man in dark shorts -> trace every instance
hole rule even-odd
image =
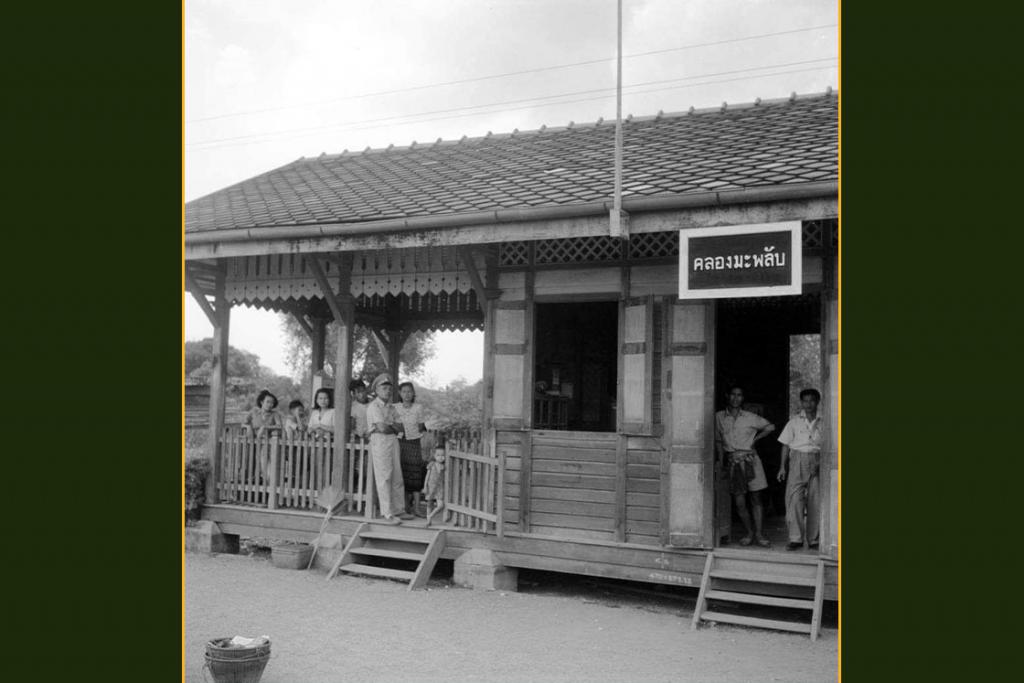
[[[729,391],[727,409],[715,413],[715,443],[716,453],[722,466],[727,467],[730,474],[730,491],[733,497],[740,517],[746,530],[746,535],[739,540],[740,544],[746,546],[755,540],[759,546],[770,547],[770,542],[763,534],[763,508],[761,500],[761,491],[767,489],[768,485],[761,460],[754,448],[754,443],[774,431],[774,425],[758,415],[742,409],[744,394],[742,387],[734,386]],[[748,511],[746,499],[748,491],[750,495],[753,519]]]

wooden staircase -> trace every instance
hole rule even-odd
[[[751,551],[718,549],[708,554],[700,590],[691,626],[695,630],[701,621],[728,623],[754,627],[808,633],[812,641],[819,636],[824,578],[824,562],[817,557],[789,555]],[[769,613],[778,613],[783,608],[806,611],[809,622],[755,616],[739,613],[746,605],[765,606]],[[715,602],[714,609],[709,609],[709,601]]]
[[[444,547],[445,540],[444,531],[412,526],[396,526],[367,522],[360,525],[327,576],[328,581],[340,571],[348,573],[385,578],[406,582],[410,591],[425,586]]]

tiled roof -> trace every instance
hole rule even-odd
[[[610,199],[613,186],[614,120],[432,143],[305,158],[187,203],[185,232],[354,222],[590,203]],[[836,93],[828,93],[735,106],[627,119],[624,123],[623,197],[675,195],[838,180],[838,106]]]

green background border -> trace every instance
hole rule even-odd
[[[8,456],[7,556],[20,576],[7,580],[17,649],[9,664],[15,680],[179,680],[181,661],[181,491],[180,8],[176,3],[122,3],[6,10],[8,95],[3,109],[9,140],[6,236],[12,310],[4,411],[17,418]],[[995,677],[991,660],[978,658],[999,633],[1014,634],[1000,594],[966,595],[974,587],[1016,586],[1008,559],[1002,575],[986,572],[989,548],[1013,548],[1015,536],[992,537],[1000,512],[972,504],[970,495],[1015,499],[1019,485],[982,437],[1007,435],[1019,421],[1012,406],[1003,421],[994,383],[1006,382],[1006,357],[1016,357],[1015,331],[1005,327],[1005,304],[997,293],[1014,290],[1011,246],[994,250],[1009,227],[1005,209],[1017,159],[1006,149],[1021,114],[1006,93],[1016,87],[1002,69],[1015,63],[1019,37],[996,34],[1014,21],[977,10],[847,1],[843,8],[842,103],[843,353],[843,677],[848,681]],[[1018,446],[1011,434],[999,441],[1004,449]],[[1010,383],[1003,398],[1014,400],[1018,385]]]
[[[4,69],[5,172],[4,225],[8,304],[16,313],[8,318],[5,409],[11,434],[5,449],[5,558],[17,574],[6,580],[5,614],[8,634],[7,680],[180,680],[181,662],[181,364],[181,146],[181,17],[178,3],[121,3],[16,4],[5,8]]]

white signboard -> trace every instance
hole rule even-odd
[[[800,294],[802,282],[802,229],[800,220],[786,222],[680,230],[679,299],[690,299],[756,297]]]

